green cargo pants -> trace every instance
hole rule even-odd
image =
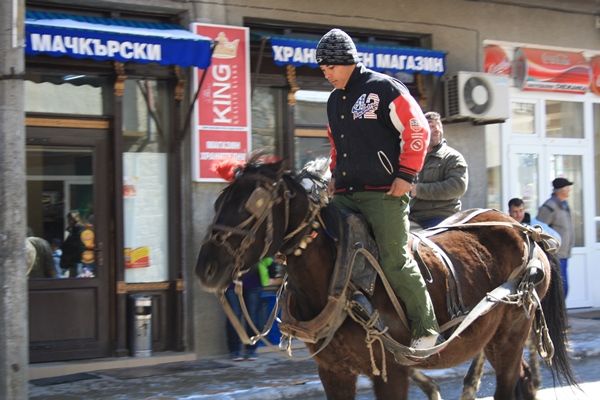
[[[379,251],[380,264],[391,286],[398,297],[404,302],[411,325],[413,339],[434,334],[439,332],[439,327],[435,315],[433,305],[416,261],[408,255],[408,248],[407,243],[409,230],[408,209],[409,195],[398,197],[388,195],[383,192],[366,191],[349,194],[336,194],[332,202],[341,209],[359,213],[363,215],[374,234]]]

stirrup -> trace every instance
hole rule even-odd
[[[376,311],[375,310],[370,302],[363,293],[359,291],[355,291],[351,296],[352,308],[356,316],[364,322],[367,323],[371,321],[373,315]],[[378,316],[373,327],[383,332],[386,328],[381,321]]]

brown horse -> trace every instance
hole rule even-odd
[[[207,291],[218,292],[225,290],[236,277],[254,267],[262,257],[280,252],[287,255],[288,296],[292,299],[284,310],[298,321],[315,321],[332,303],[330,284],[336,271],[337,246],[327,229],[336,226],[341,216],[334,206],[315,207],[314,192],[308,193],[293,174],[284,172],[281,163],[263,164],[250,160],[215,202],[216,215],[200,251],[196,271],[202,287]],[[371,378],[377,399],[407,399],[411,368],[436,369],[452,367],[470,360],[483,350],[496,373],[495,399],[534,399],[535,394],[529,369],[523,358],[523,351],[532,323],[524,307],[507,302],[498,302],[488,311],[474,320],[459,336],[448,342],[443,350],[415,364],[396,362],[391,353],[376,345],[364,342],[368,332],[363,325],[350,318],[341,318],[332,334],[317,337],[314,343],[306,342],[306,346],[312,352],[328,399],[354,399],[358,375],[363,374]],[[452,263],[462,290],[462,300],[467,307],[475,306],[491,292],[514,277],[514,273],[523,264],[529,240],[524,232],[513,227],[514,220],[499,211],[489,210],[478,214],[469,223],[491,223],[485,226],[450,228],[430,238],[445,252]],[[565,302],[559,286],[550,282],[557,276],[544,252],[539,251],[538,269],[532,273],[539,277],[534,289],[541,299],[548,298],[542,305],[555,351],[551,366],[559,381],[575,382],[567,352],[566,324],[554,307]],[[378,276],[373,294],[369,299],[391,337],[399,343],[408,344],[411,338]],[[422,258],[429,267],[432,279],[428,286],[439,322],[442,326],[451,320],[447,302],[448,270],[430,250]],[[348,303],[347,290],[338,300]]]

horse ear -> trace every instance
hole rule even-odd
[[[282,175],[285,171],[289,169],[288,166],[289,159],[286,157],[274,163],[274,165],[277,171],[278,175]]]

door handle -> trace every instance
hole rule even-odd
[[[94,247],[95,259],[97,260],[97,264],[99,267],[103,266],[104,262],[103,257],[103,243],[101,242],[97,242],[95,248]]]

